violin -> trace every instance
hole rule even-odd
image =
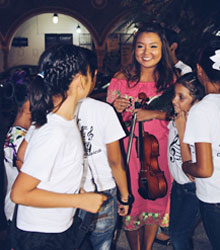
[[[138,138],[136,146],[140,163],[139,179],[138,181],[139,187],[138,191],[141,196],[145,199],[155,200],[155,199],[164,197],[167,192],[167,184],[166,179],[164,175],[164,172],[160,170],[158,162],[159,152],[159,144],[157,138],[153,135],[149,133],[144,131],[142,122],[139,122],[138,134]],[[149,100],[144,93],[140,93],[138,97],[142,99],[141,103],[136,103],[136,108],[142,108],[147,109],[147,104],[145,103]]]

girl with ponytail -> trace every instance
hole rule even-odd
[[[31,127],[27,135],[27,146],[24,157],[24,161],[17,178],[12,189],[11,197],[14,202],[19,204],[17,214],[17,224],[16,233],[12,234],[16,243],[13,250],[45,249],[62,250],[73,250],[73,218],[76,208],[80,208],[90,212],[96,213],[106,198],[103,194],[93,193],[79,193],[79,190],[83,167],[83,149],[80,135],[74,115],[75,109],[79,100],[86,97],[89,93],[92,82],[92,78],[90,68],[85,56],[79,47],[72,45],[60,45],[51,48],[45,51],[40,58],[39,65],[40,73],[32,83],[30,91],[30,107],[33,125]]]

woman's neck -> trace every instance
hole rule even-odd
[[[156,68],[146,68],[142,67],[141,69],[141,73],[140,80],[142,82],[154,82],[155,80],[154,73],[154,69]]]

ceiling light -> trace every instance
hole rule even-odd
[[[138,30],[138,25],[136,23],[134,27],[134,32],[136,33]]]
[[[58,22],[58,14],[54,13],[53,18],[54,19],[52,19],[54,24],[57,24]]]
[[[81,28],[79,24],[78,25],[76,29],[77,33],[81,33]]]

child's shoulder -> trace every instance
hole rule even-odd
[[[79,109],[83,108],[84,112],[91,113],[89,114],[94,114],[96,116],[102,115],[103,116],[107,114],[109,114],[109,112],[112,112],[113,108],[109,103],[99,100],[93,98],[87,97],[83,102],[81,108]]]
[[[94,108],[94,106],[98,108],[100,107],[101,108],[105,108],[110,107],[112,106],[108,103],[104,101],[99,100],[89,97],[87,97],[84,101],[83,103],[85,104],[83,105],[87,105],[92,108],[93,106]]]

